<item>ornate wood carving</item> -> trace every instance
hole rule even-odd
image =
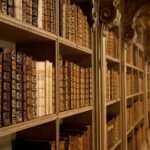
[[[123,35],[122,33],[123,38],[125,41],[129,41],[133,40],[134,36],[135,36],[135,32],[132,26],[130,25],[124,25]]]
[[[100,3],[99,12],[99,16],[100,22],[105,23],[103,24],[107,24],[112,23],[116,16],[117,12],[115,7],[113,3],[113,1],[112,1],[106,0],[108,1],[101,1]]]
[[[119,7],[120,3],[119,0],[107,0],[105,1],[100,1],[99,8],[99,22],[104,24],[104,30],[108,30],[118,25],[120,21],[121,15],[120,10],[119,12]]]

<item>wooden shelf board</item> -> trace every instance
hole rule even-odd
[[[134,126],[133,126],[129,128],[127,132],[127,136],[134,128]]]
[[[114,99],[116,100],[111,100],[107,102],[106,101],[106,106],[109,106],[116,103],[120,102],[120,99]]]
[[[0,33],[1,39],[10,41],[19,43],[23,42],[40,41],[48,41],[52,40],[52,41],[56,40],[57,36],[56,35],[44,30],[29,24],[25,23],[14,18],[0,13],[0,28],[1,26]]]
[[[111,57],[113,56],[106,55],[106,59],[113,62],[118,63],[120,63],[120,60],[117,58]]]
[[[121,141],[120,139],[110,150],[116,150],[114,149],[118,147],[116,146],[120,146],[118,145],[122,142]]]
[[[126,100],[127,99],[140,95],[145,93],[143,92],[139,92],[128,96],[126,96]]]
[[[138,124],[139,124],[144,117],[144,115],[142,115],[135,123],[134,122],[132,127],[130,127],[130,128],[127,132],[127,136],[137,125]]]
[[[8,135],[22,130],[33,127],[39,125],[50,122],[56,120],[57,117],[55,113],[54,115],[50,115],[42,117],[28,121],[23,122],[14,124],[15,125],[11,125],[6,127],[1,127],[0,130],[0,137]]]
[[[145,71],[136,66],[134,66],[130,64],[126,63],[126,67],[128,67],[132,69],[136,70],[143,73]]]
[[[79,109],[70,110],[62,112],[59,113],[59,117],[60,119],[71,116],[82,113],[89,111],[91,111],[93,108],[93,106],[85,106],[87,107],[77,108]]]
[[[57,38],[59,39],[60,47],[60,49],[64,49],[68,55],[68,53],[72,54],[76,53],[83,54],[92,54],[93,52],[91,49],[81,46],[71,41],[70,41],[67,39],[61,37]]]

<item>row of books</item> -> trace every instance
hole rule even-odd
[[[138,79],[138,73],[137,72],[133,72],[133,74],[131,69],[127,69],[126,78],[126,91],[128,96],[132,94],[135,94],[136,93],[144,90],[144,83],[143,74],[140,74]]]
[[[73,150],[77,149],[82,150],[86,149],[87,150],[92,150],[92,129],[90,125],[82,126],[84,125],[76,125],[76,126],[75,128],[73,124],[72,126],[63,127],[63,130],[61,132],[60,137],[61,135],[60,142],[60,148],[58,149],[63,150]]]
[[[132,86],[133,94],[139,92],[139,83],[138,72],[136,71],[134,71],[132,76],[133,84]]]
[[[71,3],[71,1],[69,0],[60,0],[60,11],[59,9],[60,15],[60,35],[65,38],[80,45],[90,48],[92,46],[90,45],[91,39],[90,30],[90,26],[88,22],[87,17],[84,13],[80,6],[76,5],[75,3]]]
[[[85,67],[77,64],[71,61],[60,56],[59,61],[59,88],[60,92],[59,96],[60,102],[60,111],[62,111],[79,108],[81,107],[88,106],[92,104],[92,76],[91,67]]]
[[[120,114],[117,114],[117,115],[109,119],[108,118],[107,125],[107,148],[110,149],[120,140]]]
[[[138,52],[137,47],[133,45],[133,49],[132,54],[133,65],[138,67]]]
[[[144,77],[143,73],[140,73],[139,76],[139,92],[143,92],[144,90],[144,80],[143,75]]]
[[[59,144],[59,150],[76,150],[76,149],[80,150],[84,150],[84,149],[88,150],[92,150],[92,129],[90,125],[85,125],[77,124],[76,126],[72,125],[70,127],[70,125],[66,127],[64,125],[63,130],[61,129]],[[25,150],[30,149],[35,150],[56,150],[56,144],[55,140],[44,139],[36,138],[32,139],[28,138],[29,139],[23,138],[25,139],[15,139],[17,140],[13,142],[13,150]]]
[[[125,46],[126,57],[126,61],[128,64],[132,64],[131,61],[132,63],[131,57],[132,53],[132,49],[131,44],[127,43],[126,42],[124,46]]]
[[[119,39],[116,34],[112,31],[108,31],[106,34],[106,39],[105,43],[106,47],[106,55],[116,58],[119,58]]]
[[[134,100],[133,106],[134,118],[133,116],[134,122],[135,122],[139,120],[140,116],[140,110],[139,112],[140,108],[139,102],[141,101],[137,100],[139,99],[135,97]]]
[[[28,149],[31,150],[29,149],[34,150],[56,150],[56,143],[53,139],[53,141],[44,139],[17,139],[17,140],[13,142],[13,146],[12,150],[26,150]]]
[[[129,130],[133,125],[133,106],[132,105],[128,105],[127,108],[127,130]]]
[[[127,142],[127,146],[128,150],[133,150],[133,137],[128,137]]]
[[[56,1],[54,0],[4,0],[0,1],[0,11],[3,13],[12,17],[14,17],[19,20],[33,25],[43,29],[49,31],[53,33],[56,33]]]
[[[117,66],[113,66],[109,67],[107,64],[106,73],[106,100],[107,102],[112,100],[119,99],[120,95],[120,80],[119,67]]]
[[[145,128],[144,124],[140,124],[138,128],[137,126],[134,131],[134,137],[132,136],[128,137],[127,146],[128,146],[128,150],[133,150],[133,145],[135,149],[139,149],[143,148],[141,147],[144,142],[146,137],[145,136]]]
[[[53,80],[54,76],[54,69],[52,69],[52,65],[53,64],[48,61],[35,61],[31,56],[27,56],[25,53],[17,52],[13,49],[1,48],[0,51],[0,125],[2,126],[6,126],[20,122],[33,119],[39,117],[54,113],[55,99],[54,88],[54,84]]]
[[[139,58],[138,63],[138,67],[143,70],[144,68],[144,53],[140,51],[139,52]]]

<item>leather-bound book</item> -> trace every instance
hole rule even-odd
[[[14,124],[16,123],[16,87],[17,89],[16,85],[17,87],[16,80],[16,50],[13,49],[11,53],[11,123]]]
[[[2,118],[1,113],[2,115],[2,52],[0,52],[0,128],[2,125]]]
[[[16,122],[22,122],[23,120],[22,111],[23,95],[23,54],[19,52],[17,52],[17,64],[16,69],[17,77],[17,81],[16,85],[17,83],[16,96]]]
[[[8,1],[7,6],[7,14],[12,17],[14,17],[14,0],[8,0],[7,3]]]
[[[11,99],[11,50],[9,49],[4,49],[3,52],[3,65],[2,69],[3,67],[2,75],[3,73],[2,90],[3,90],[2,93],[2,126],[7,126],[11,124],[11,101],[10,103]]]
[[[32,3],[32,23],[34,26],[38,26],[38,0],[33,0]],[[40,9],[42,9],[41,7]]]

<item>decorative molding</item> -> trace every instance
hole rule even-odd
[[[108,30],[115,26],[118,26],[120,21],[121,15],[120,11],[119,10],[120,1],[118,0],[108,0],[104,1],[100,1],[99,8],[99,22],[104,24],[105,25],[105,29]]]
[[[122,38],[126,41],[128,42],[134,39],[135,34],[135,30],[133,29],[132,25],[124,25],[123,33],[122,34]]]

